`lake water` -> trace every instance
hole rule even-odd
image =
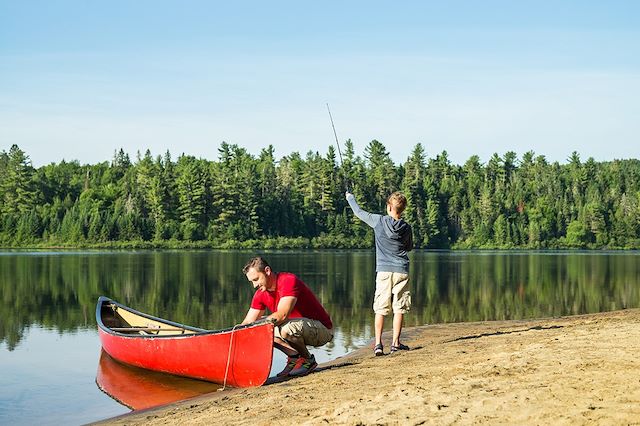
[[[101,352],[94,315],[97,298],[102,294],[141,311],[182,323],[210,329],[225,328],[242,321],[254,291],[241,272],[242,266],[255,253],[232,251],[6,251],[0,251],[0,424],[82,424],[129,412],[128,406],[142,408],[215,390],[216,385],[130,368],[114,362]],[[534,318],[596,312],[640,307],[640,252],[567,252],[503,251],[460,252],[416,251],[411,254],[411,277],[413,309],[406,317],[406,326],[450,322]],[[374,258],[372,250],[360,251],[286,251],[262,253],[277,271],[293,271],[312,287],[332,316],[336,331],[335,341],[324,347],[313,350],[319,363],[333,359],[369,343],[373,336],[371,306],[374,288]],[[276,351],[271,374],[277,373],[284,365],[284,357]],[[107,386],[103,383],[107,377],[113,378]]]

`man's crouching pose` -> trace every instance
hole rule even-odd
[[[250,308],[242,324],[247,324],[255,321],[262,317],[267,309],[272,313],[267,317],[275,320],[274,346],[284,352],[288,357],[284,370],[278,373],[277,377],[306,375],[318,366],[314,356],[308,351],[307,345],[318,347],[327,343],[333,339],[333,326],[329,315],[308,286],[294,274],[286,272],[274,272],[266,261],[260,257],[254,257],[243,267],[243,272],[256,290],[252,300]]]

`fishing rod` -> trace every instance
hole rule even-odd
[[[331,112],[328,103],[326,103],[327,108],[329,115],[333,131],[337,147],[340,159],[340,165],[344,172],[344,169],[343,160],[341,152],[340,146],[335,127]],[[345,187],[347,192],[351,192],[349,188],[348,182],[345,175]]]
[[[326,104],[330,119],[335,139],[339,154],[340,157],[341,167],[343,167],[343,163],[342,156],[338,139],[336,131],[334,124],[329,106],[328,102],[327,104]]]

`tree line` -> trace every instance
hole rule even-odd
[[[546,156],[528,152],[519,157],[513,152],[493,155],[485,164],[474,154],[462,165],[453,164],[445,151],[429,159],[422,144],[416,144],[406,162],[395,165],[386,147],[375,139],[367,145],[362,156],[355,153],[351,140],[347,140],[340,163],[331,145],[324,155],[310,150],[304,157],[296,152],[276,160],[271,144],[256,156],[236,144],[221,143],[216,161],[183,154],[174,161],[169,152],[154,157],[148,150],[133,161],[122,149],[115,152],[112,161],[82,165],[77,161],[64,161],[34,168],[27,154],[16,145],[0,153],[0,245],[4,247],[121,247],[283,248],[335,248],[372,247],[372,230],[355,219],[344,198],[345,188],[353,191],[363,209],[384,214],[386,198],[392,191],[403,190],[409,202],[403,218],[413,226],[415,247],[432,249],[501,248],[553,249],[558,248],[640,248],[640,160],[633,159],[596,162],[592,157],[583,162],[575,151],[564,164],[547,161]]]

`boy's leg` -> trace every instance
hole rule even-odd
[[[392,346],[399,346],[400,342],[400,337],[403,325],[403,318],[404,314],[402,313],[395,313],[393,319],[393,335]]]
[[[385,316],[381,314],[376,313],[375,316],[374,326],[375,334],[375,344],[382,344],[381,340],[383,329]]]
[[[384,324],[384,318],[390,311],[392,299],[392,285],[391,278],[392,274],[388,272],[376,272],[376,286],[374,298],[373,309],[375,313],[374,327],[375,335],[375,344],[377,345],[382,343],[381,341]]]
[[[401,345],[400,338],[403,325],[404,314],[409,311],[411,304],[411,298],[409,288],[409,278],[407,274],[398,273],[394,273],[392,279],[393,283],[393,287],[392,291],[393,295],[393,310],[394,314],[393,321],[393,335],[392,346],[397,347]]]

